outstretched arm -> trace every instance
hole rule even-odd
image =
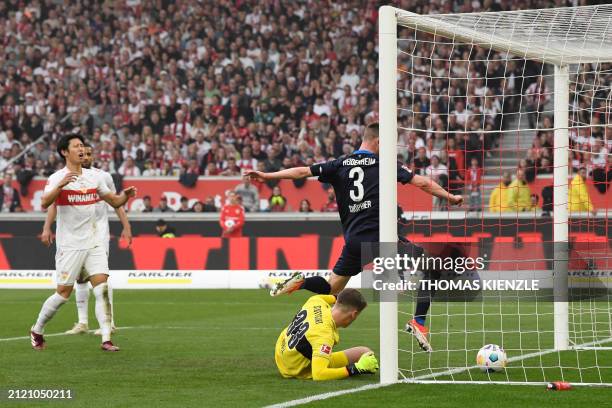
[[[124,205],[128,200],[130,198],[135,196],[137,191],[135,187],[131,186],[122,191],[120,194],[115,194],[117,193],[110,192],[100,197],[103,198],[102,199],[113,207],[118,208]]]
[[[445,190],[438,184],[434,181],[426,177],[414,175],[411,181],[411,184],[432,195],[439,198],[448,200],[450,204],[457,205],[461,205],[463,202],[463,197],[460,195],[455,195],[451,194]]]
[[[253,180],[263,181],[285,179],[301,179],[314,176],[313,175],[309,167],[293,167],[295,168],[285,169],[280,171],[268,173],[252,170],[248,170],[244,172],[243,177]]]

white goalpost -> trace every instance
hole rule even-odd
[[[413,300],[401,293],[395,298],[380,299],[380,383],[407,382],[538,384],[558,380],[587,385],[612,386],[612,313],[610,309],[610,237],[606,235],[609,249],[591,256],[600,256],[605,262],[592,261],[604,270],[604,278],[579,282],[590,291],[586,298],[573,298],[575,287],[570,278],[572,207],[589,208],[590,203],[571,202],[570,185],[579,165],[571,161],[603,153],[593,150],[599,139],[612,151],[612,82],[612,5],[604,5],[486,13],[419,15],[389,6],[379,8],[380,219],[380,243],[396,243],[398,232],[396,210],[398,202],[397,163],[399,155],[408,161],[415,155],[414,142],[433,139],[432,148],[439,152],[450,148],[450,139],[479,142],[479,151],[463,150],[466,169],[468,156],[477,159],[483,169],[483,186],[477,196],[482,204],[505,170],[514,172],[521,159],[537,148],[546,151],[538,163],[550,163],[552,192],[551,247],[548,259],[523,259],[533,263],[550,265],[542,271],[511,264],[495,268],[495,277],[542,277],[549,282],[553,300],[543,301],[544,295],[484,294],[481,302],[432,302],[428,320],[433,353],[422,352],[401,325],[412,316]],[[489,342],[505,347],[510,362],[504,373],[481,373],[475,365],[477,350]],[[526,218],[539,219],[542,205],[523,212],[518,206],[501,210],[500,225],[515,222],[518,235]],[[590,210],[574,210],[590,233],[600,220],[607,234],[608,209],[600,209],[598,219]],[[435,207],[429,218],[450,219],[449,209]],[[467,192],[467,182],[457,179],[457,193]],[[539,94],[529,94],[531,83]]]

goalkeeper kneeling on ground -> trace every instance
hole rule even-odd
[[[310,297],[287,328],[282,331],[277,341],[275,349],[275,361],[282,376],[286,378],[293,378],[321,380],[329,380],[345,378],[350,376],[367,373],[372,374],[378,370],[378,363],[374,354],[368,347],[360,346],[341,351],[333,352],[333,348],[339,341],[338,328],[348,327],[359,315],[367,304],[362,294],[354,289],[344,289],[337,296],[329,295],[318,295]]]

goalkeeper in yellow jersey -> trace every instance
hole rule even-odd
[[[361,346],[334,352],[333,348],[339,341],[338,328],[348,327],[359,315],[362,310],[366,307],[367,303],[361,293],[354,289],[344,289],[337,296],[329,295],[318,295],[310,297],[287,328],[282,331],[277,341],[275,349],[275,361],[282,376],[286,378],[294,378],[320,380],[329,380],[345,378],[350,376],[367,373],[374,374],[378,369],[378,363],[374,354],[368,347]]]

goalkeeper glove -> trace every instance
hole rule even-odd
[[[363,354],[358,361],[347,366],[347,369],[349,373],[349,376],[352,376],[360,374],[373,374],[377,372],[378,368],[378,362],[373,352],[369,352]]]

